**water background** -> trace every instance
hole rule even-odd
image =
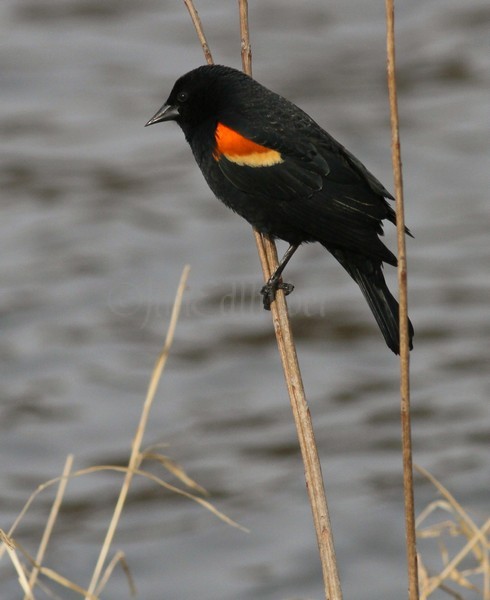
[[[208,490],[215,505],[251,531],[248,535],[225,525],[194,503],[162,491],[143,479],[135,481],[113,548],[124,550],[141,599],[275,600],[322,598],[322,584],[297,442],[270,321],[259,300],[260,269],[250,227],[218,203],[208,190],[177,127],[171,123],[143,129],[179,75],[204,62],[183,3],[151,0],[4,0],[0,8],[0,331],[0,478],[1,527],[7,530],[33,489],[60,473],[67,453],[74,453],[77,468],[97,464],[125,464],[153,364],[160,349],[180,272],[187,262],[193,267],[175,342],[146,435],[146,444],[166,442],[165,451]],[[490,8],[485,0],[417,0],[397,6],[397,54],[407,222],[416,238],[408,241],[410,314],[417,333],[411,363],[415,460],[436,475],[478,519],[489,513],[490,279]],[[310,245],[297,253],[286,275],[297,287],[289,301],[302,369],[321,455],[345,597],[372,600],[406,598],[406,587],[399,437],[398,362],[385,346],[359,290],[324,250]],[[299,104],[352,151],[391,189],[392,183],[385,63],[384,3],[371,0],[313,1],[303,6],[272,0],[249,3],[255,78]],[[71,482],[45,564],[87,587],[120,484],[119,476],[98,474]],[[198,6],[216,62],[241,66],[236,3],[208,0]],[[54,491],[41,495],[16,532],[20,541],[35,555]],[[1,598],[9,600],[21,597],[13,572],[5,558],[0,566]],[[124,576],[117,568],[103,598],[129,598]],[[437,496],[432,486],[419,479],[416,492],[417,512]],[[423,557],[434,570],[441,566],[436,549],[428,546]],[[394,228],[388,228],[386,241],[394,248]],[[397,274],[386,269],[393,287]]]

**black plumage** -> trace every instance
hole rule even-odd
[[[184,75],[176,82],[166,103],[146,125],[173,119],[180,125],[209,186],[217,197],[264,234],[287,241],[291,246],[291,255],[299,244],[318,241],[335,257],[360,287],[391,350],[399,352],[398,303],[387,288],[382,269],[383,262],[396,266],[396,257],[380,240],[383,219],[396,224],[395,213],[388,201],[392,196],[364,165],[302,110],[286,99],[271,91],[240,71],[225,66],[202,66]],[[273,300],[284,264],[265,292],[265,304]],[[412,347],[413,327],[409,321],[410,348]]]

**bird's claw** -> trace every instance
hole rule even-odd
[[[294,285],[277,280],[267,282],[261,289],[260,292],[263,297],[263,306],[265,310],[270,310],[272,302],[275,300],[277,290],[279,289],[283,290],[286,296],[290,294],[294,289]]]

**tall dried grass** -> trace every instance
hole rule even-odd
[[[107,584],[116,566],[120,565],[126,575],[129,589],[134,596],[136,591],[123,550],[118,550],[109,558],[113,540],[134,476],[141,476],[170,491],[198,503],[226,523],[245,531],[247,530],[221,512],[210,502],[202,497],[207,495],[206,490],[192,479],[181,466],[159,452],[159,446],[151,446],[142,450],[142,444],[152,405],[173,341],[189,270],[188,265],[183,271],[175,299],[165,342],[154,368],[132,445],[128,466],[100,465],[72,471],[73,455],[68,455],[62,475],[40,485],[31,495],[8,531],[0,530],[0,560],[6,552],[16,573],[25,600],[34,600],[37,586],[54,599],[59,597],[47,583],[49,581],[77,593],[87,600],[97,600]],[[90,583],[86,588],[68,579],[54,569],[44,566],[43,562],[50,538],[60,511],[68,483],[72,478],[92,475],[102,471],[112,471],[123,475],[123,482],[105,538],[102,544]],[[40,494],[55,485],[58,487],[35,558],[25,549],[16,531],[22,520]],[[171,484],[160,477],[141,468],[145,461],[155,461],[181,482],[186,489]]]
[[[485,600],[490,600],[490,561],[489,557],[490,547],[490,518],[486,518],[481,525],[477,525],[470,514],[438,480],[425,469],[416,465],[415,469],[433,484],[443,499],[433,500],[419,515],[416,522],[419,544],[425,540],[437,540],[443,569],[433,575],[425,564],[422,555],[418,554],[420,599],[425,600],[438,590],[445,592],[450,597],[462,599],[463,590],[471,590],[473,595]]]

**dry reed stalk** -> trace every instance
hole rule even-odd
[[[153,482],[171,492],[189,499],[199,504],[227,524],[237,528],[245,532],[249,531],[238,523],[234,521],[215,507],[208,501],[196,495],[171,484],[150,472],[137,468],[123,467],[112,465],[99,465],[82,469],[73,473],[71,477],[77,477],[96,472],[111,471],[127,474],[131,471],[133,475],[139,475]],[[140,458],[144,457],[144,453],[140,453]],[[52,483],[60,479],[58,478],[48,483]]]
[[[38,573],[53,581],[61,586],[71,590],[82,596],[86,596],[91,600],[99,600],[93,595],[89,595],[87,590],[68,579],[54,570],[37,563],[35,559],[30,555],[20,542],[9,537],[0,530],[0,540],[7,549],[12,562],[19,575],[19,581],[26,594],[27,600],[34,600],[33,590],[28,582],[26,577],[21,577],[19,571],[19,566],[24,573],[25,570],[16,556],[15,549],[18,549],[23,556],[33,567],[37,569]],[[36,581],[37,586],[44,591],[47,596],[53,598],[60,598],[39,580]],[[68,474],[50,481],[53,483],[58,483],[72,476]],[[14,550],[14,555],[10,554]],[[26,588],[26,582],[29,589]]]
[[[197,11],[192,1],[193,0],[183,0],[186,7],[190,15],[203,50],[205,59],[209,65],[214,63],[212,55],[203,30],[202,24]]]
[[[27,600],[34,600],[34,598],[24,568],[17,555],[15,542],[6,534],[0,529],[0,539],[17,573],[20,586],[24,591]]]
[[[40,566],[40,573],[47,578],[53,581],[59,585],[76,593],[91,600],[99,600],[95,595],[91,594],[84,588],[76,584],[54,570],[46,567]]]
[[[31,590],[33,590],[35,585],[50,537],[61,506],[68,481],[68,479],[73,463],[73,455],[71,454],[66,459],[65,464],[56,495],[41,540],[38,551],[35,558],[35,565],[33,568],[29,578],[29,585]],[[29,600],[27,593],[23,600]]]
[[[405,509],[405,519],[409,596],[409,600],[419,600],[414,501],[412,454],[410,400],[409,357],[408,313],[407,298],[407,268],[405,242],[405,229],[403,187],[397,96],[395,68],[394,0],[385,0],[386,20],[387,69],[392,139],[392,158],[395,188],[398,255],[399,314],[400,328],[400,377],[402,453]]]
[[[101,578],[95,592],[95,596],[99,598],[101,593],[108,582],[116,565],[120,563],[126,576],[131,595],[136,597],[137,591],[128,565],[123,551],[118,551],[113,557],[106,568],[104,573]]]
[[[157,360],[149,386],[143,409],[133,442],[128,467],[113,515],[88,588],[88,595],[92,595],[98,583],[125,503],[133,476],[141,461],[140,450],[150,411],[161,375],[165,366],[173,340],[190,267],[187,265],[183,270],[177,291],[164,346]]]
[[[169,491],[190,499],[204,507],[224,522],[243,531],[248,532],[248,530],[228,517],[217,509],[209,502],[202,498],[179,488],[165,481],[159,477],[147,471],[139,469],[135,469],[134,474],[144,477]],[[12,539],[13,534],[21,521],[39,494],[48,488],[60,482],[65,476],[58,476],[39,485],[36,489],[30,496],[8,532],[0,536],[0,560],[7,549],[7,544],[5,540]],[[194,481],[174,462],[169,469],[168,458],[157,454],[159,462],[177,478],[188,487],[197,491],[205,495],[209,495],[207,491]],[[126,474],[130,468],[113,465],[98,465],[80,469],[71,473],[65,477],[70,479],[98,472],[109,471]],[[145,451],[140,453],[141,460],[147,457],[147,452]],[[149,459],[155,458],[149,455]],[[34,559],[30,560],[34,565]]]
[[[333,600],[342,600],[342,592],[338,572],[332,531],[320,462],[310,412],[305,394],[284,293],[282,290],[271,306],[272,315],[277,342],[287,386],[305,470],[306,485],[310,502],[320,555],[326,598]],[[267,281],[278,265],[277,253],[274,241],[254,230],[254,234],[265,280]],[[242,65],[245,73],[252,76],[252,54],[249,33],[247,0],[238,0],[239,7]]]
[[[280,289],[271,307],[273,323],[297,431],[305,469],[306,482],[317,538],[324,581],[326,598],[330,600],[342,600],[342,594],[336,560],[330,521],[324,488],[323,478],[308,405],[306,399],[284,294]],[[278,261],[275,243],[270,239],[253,230],[265,281],[267,281],[277,266]],[[248,22],[248,4],[246,0],[238,0],[240,23],[241,51],[243,70],[251,76],[251,51]],[[192,0],[184,0],[201,43],[207,63],[212,65],[212,58],[202,27]]]

